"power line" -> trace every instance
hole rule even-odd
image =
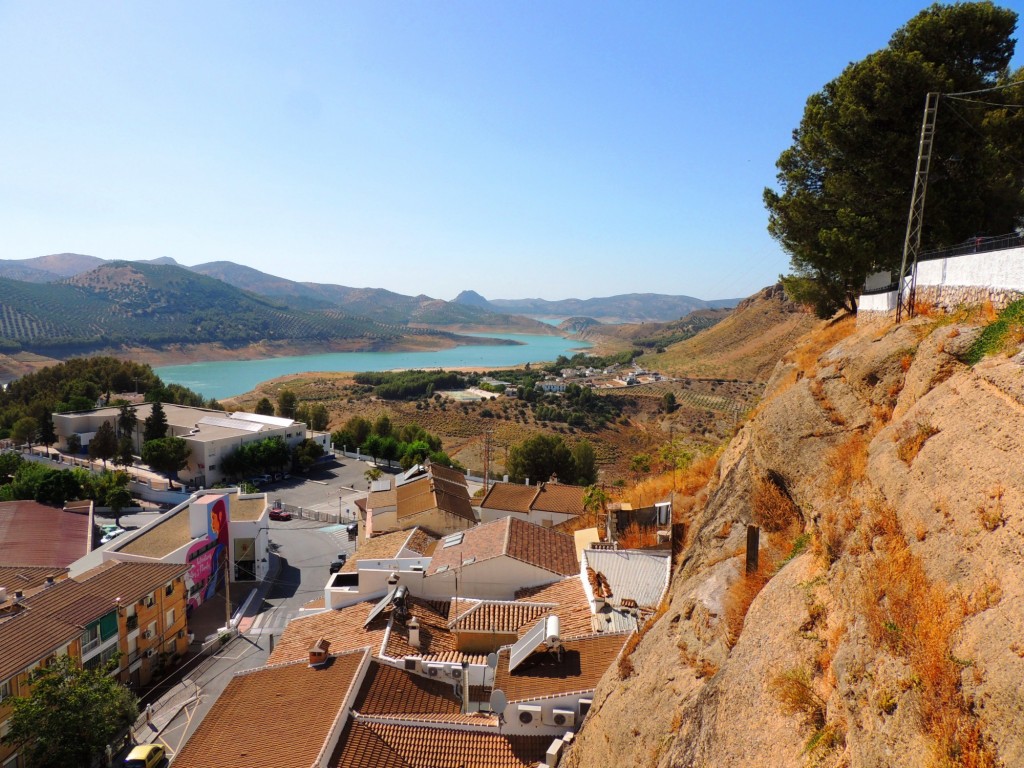
[[[986,93],[1001,90],[1020,85],[1024,85],[1024,80],[1017,80],[1001,85],[993,86],[988,88],[970,91],[949,93],[941,95],[948,97],[953,97],[974,95],[982,93]]]

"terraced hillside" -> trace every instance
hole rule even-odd
[[[129,346],[157,347],[166,345],[216,343],[231,347],[267,341],[301,340],[305,343],[351,339],[366,347],[380,348],[397,342],[407,335],[451,337],[445,333],[378,322],[339,310],[327,313],[290,310],[284,303],[250,293],[178,266],[132,262],[111,262],[56,284],[37,284],[0,279],[0,348],[4,351],[28,350],[60,355]]]

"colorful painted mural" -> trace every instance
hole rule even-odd
[[[227,495],[221,496],[206,496],[192,503],[190,513],[194,522],[197,515],[203,515],[206,531],[206,536],[195,541],[187,552],[186,561],[190,567],[184,578],[188,592],[188,607],[190,611],[214,595],[227,560],[229,516]]]

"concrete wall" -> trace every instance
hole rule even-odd
[[[1024,295],[1024,248],[1012,248],[1003,250],[974,253],[920,262],[917,268],[916,301],[950,310],[960,306],[990,301],[997,309]],[[859,300],[858,315],[883,314],[896,311],[896,291],[890,293],[862,295]]]

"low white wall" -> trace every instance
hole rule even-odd
[[[1024,247],[1004,250],[975,253],[941,259],[919,262],[917,273],[917,286],[982,286],[996,289],[1024,291]]]
[[[887,293],[869,294],[860,296],[858,306],[858,312],[890,312],[896,309],[897,291],[892,291]]]

